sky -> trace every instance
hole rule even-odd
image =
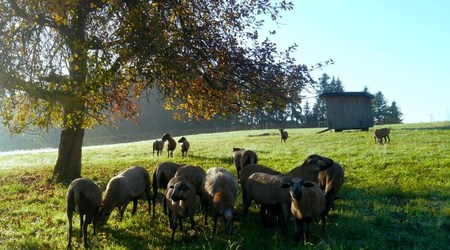
[[[294,56],[299,64],[312,65],[332,58],[335,64],[313,72],[316,79],[325,73],[342,81],[345,91],[362,91],[366,85],[370,93],[381,91],[390,106],[394,100],[403,114],[403,123],[414,123],[444,121],[450,121],[450,0],[363,0],[294,0],[294,9],[283,13],[279,24],[266,25],[268,29],[277,28],[277,33],[270,37],[282,50],[295,43],[298,47]]]

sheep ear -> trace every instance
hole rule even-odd
[[[279,187],[283,189],[291,188],[289,187],[292,186],[288,183],[284,183],[279,186]]]
[[[304,187],[314,187],[314,184],[310,182],[305,182],[301,185]]]

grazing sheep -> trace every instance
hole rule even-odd
[[[258,162],[258,158],[257,154],[253,151],[240,148],[233,148],[233,153],[234,163],[236,168],[238,179],[239,181],[240,172],[244,167],[245,166],[249,164],[255,164]]]
[[[237,195],[237,183],[234,177],[230,172],[223,168],[215,167],[210,169],[206,172],[206,176],[203,188],[205,192],[203,202],[205,225],[207,224],[207,211],[209,206],[213,206],[213,217],[214,221],[213,226],[213,233],[216,234],[216,226],[218,217],[221,216],[224,221],[225,229],[228,239],[231,235],[232,231],[232,224],[235,217],[234,205]]]
[[[133,207],[132,214],[136,214],[138,199],[144,194],[146,195],[148,206],[148,212],[151,213],[150,177],[148,172],[144,167],[134,166],[125,170],[114,177],[108,182],[104,198],[103,197],[102,206],[100,214],[100,222],[106,223],[113,209],[117,207],[120,215],[120,220],[122,220],[125,209],[129,202],[133,200]]]
[[[159,188],[167,189],[167,185],[170,180],[170,179],[174,177],[176,172],[179,168],[183,166],[183,165],[172,162],[162,162],[157,165],[153,173],[153,178],[152,182],[153,190],[153,218],[155,218],[155,208],[158,189]],[[166,205],[164,201],[163,200],[164,213],[168,212],[167,211]]]
[[[196,191],[196,193],[200,199],[200,201],[202,200],[203,190],[203,184],[205,180],[206,174],[205,170],[203,168],[195,166],[190,165],[186,165],[181,167],[176,171],[175,176],[182,176],[187,180],[195,187]]]
[[[386,143],[388,138],[389,142],[390,142],[390,138],[389,136],[390,132],[390,128],[382,128],[380,129],[375,129],[373,136],[376,143],[378,140],[378,143],[382,144],[384,138],[384,143]]]
[[[182,157],[188,156],[187,155],[188,151],[190,147],[190,144],[185,137],[181,137],[178,142],[180,143],[181,153]]]
[[[162,140],[163,142],[168,141],[168,145],[167,147],[168,153],[168,157],[173,157],[173,151],[175,150],[176,146],[177,145],[175,140],[168,134],[167,133],[163,135]]]
[[[162,152],[164,146],[164,142],[160,139],[158,139],[153,142],[153,157],[156,150],[157,154],[158,157]]]
[[[334,201],[339,198],[339,191],[344,182],[344,170],[342,166],[338,163],[334,162],[333,166],[323,171],[319,172],[318,179],[318,183],[322,190],[324,190],[326,199],[326,206],[325,210],[326,214],[334,207]]]
[[[278,175],[273,175],[265,173],[261,173],[257,172],[252,174],[247,180],[245,194],[243,198],[244,212],[244,216],[246,216],[250,205],[253,200],[257,203],[262,205],[271,206],[279,204],[282,214],[284,230],[286,230],[287,222],[289,218],[289,208],[291,201],[289,191],[285,189],[281,189],[280,186],[285,183],[285,182],[297,177],[309,181],[317,181],[319,172],[327,169],[333,166],[334,162],[329,158],[314,154],[309,156],[302,165],[295,168],[286,174]]]
[[[326,217],[326,213],[324,213],[325,207],[325,196],[317,183],[303,180],[299,178],[294,178],[288,182],[290,183],[285,183],[280,186],[281,189],[290,189],[291,203],[291,212],[295,219],[295,236],[294,238],[297,244],[303,239],[303,223],[307,223],[307,227],[305,233],[306,242],[309,242],[312,222],[316,217],[321,216],[322,220],[322,225],[323,231],[325,231]]]
[[[191,224],[191,229],[194,229],[194,217],[196,209],[196,190],[194,186],[187,180],[181,176],[175,176],[169,181],[168,186],[165,197],[167,205],[169,209],[169,224],[172,231],[172,240],[178,225],[182,230],[182,219],[190,216]]]
[[[281,140],[282,144],[283,142],[285,143],[288,138],[288,132],[286,131],[283,130],[285,129],[279,129],[281,137]]]
[[[79,178],[72,181],[69,186],[66,196],[66,210],[69,223],[69,229],[68,248],[71,249],[72,227],[72,220],[74,211],[80,215],[80,238],[84,237],[84,244],[85,248],[88,248],[87,237],[87,227],[92,221],[94,234],[98,218],[98,215],[102,200],[102,196],[100,188],[91,180],[87,178]],[[85,219],[82,218],[85,216]]]

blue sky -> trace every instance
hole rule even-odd
[[[295,43],[299,46],[295,55],[298,63],[310,65],[332,58],[336,64],[314,72],[317,77],[324,73],[340,78],[346,91],[362,91],[366,85],[371,93],[381,91],[389,103],[395,100],[403,115],[404,123],[412,123],[450,120],[450,1],[444,0],[393,0],[362,1],[352,0],[294,0],[294,10],[285,12],[278,26],[270,26],[270,29],[277,27],[277,34],[271,37],[281,49]]]

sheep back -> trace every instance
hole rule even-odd
[[[253,200],[257,203],[271,205],[273,205],[277,203],[290,202],[290,198],[289,191],[285,189],[281,189],[280,187],[285,181],[282,177],[278,175],[274,175],[263,173],[256,172],[249,176],[246,185],[247,200]]]

